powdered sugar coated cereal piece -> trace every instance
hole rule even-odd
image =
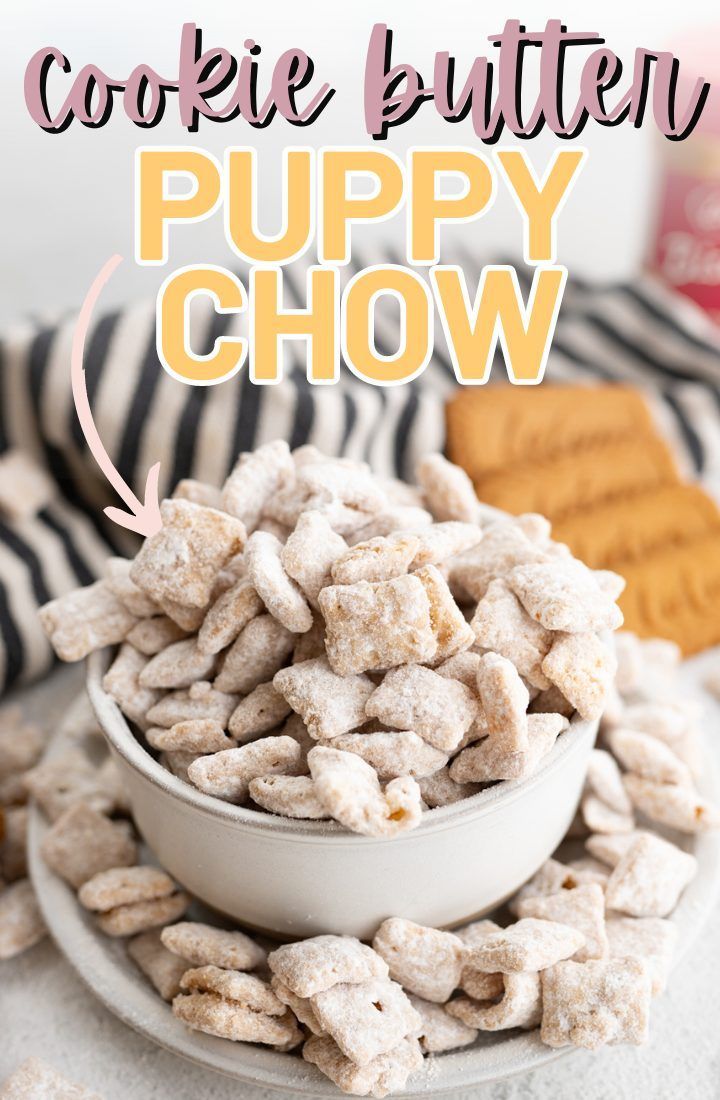
[[[639,637],[628,631],[618,631],[614,638],[614,645],[617,662],[616,685],[622,695],[628,695],[639,689],[642,678],[644,661]]]
[[[577,560],[556,559],[551,561],[516,566],[508,575],[508,583],[530,616],[548,629],[573,633],[583,633],[599,630],[614,630],[623,624],[622,614],[611,598],[601,589],[591,571]]]
[[[71,1081],[38,1058],[28,1058],[19,1067],[4,1083],[0,1089],[0,1097],[4,1100],[102,1100],[99,1094]]]
[[[281,553],[281,560],[287,574],[299,585],[312,607],[317,607],[318,594],[322,588],[332,583],[331,566],[347,552],[347,542],[333,530],[325,515],[317,511],[308,511],[301,514]]]
[[[212,965],[205,965],[187,970],[181,979],[181,989],[188,991],[214,992],[226,999],[240,1003],[253,1011],[275,1016],[284,1016],[287,1006],[280,1001],[268,983],[254,975],[241,971],[225,969]]]
[[[605,750],[593,749],[590,755],[587,774],[587,782],[592,791],[610,808],[623,815],[628,815],[632,813],[632,804],[623,784],[623,778],[619,768],[613,756]]]
[[[41,607],[38,613],[42,627],[58,657],[62,660],[71,662],[83,659],[92,651],[122,642],[137,620],[118,599],[105,581],[98,581],[91,585],[60,596]]]
[[[292,652],[296,636],[270,614],[259,614],[248,623],[225,655],[221,668],[214,681],[215,688],[225,692],[247,694],[260,684],[271,679],[286,661]]]
[[[301,752],[299,744],[292,738],[282,737],[268,737],[241,747],[227,750],[197,759],[188,767],[188,776],[192,784],[207,794],[238,804],[247,800],[250,779],[270,774],[293,774],[301,762]]]
[[[550,896],[565,890],[573,890],[579,886],[598,880],[596,875],[590,876],[585,874],[580,870],[551,858],[546,861],[529,881],[522,886],[512,899],[509,906],[514,915],[518,916],[520,903],[525,899]],[[608,874],[606,871],[602,877],[603,886],[607,880]]]
[[[209,609],[200,628],[197,641],[199,650],[207,654],[216,654],[233,642],[252,619],[261,613],[264,607],[262,600],[249,580],[243,577],[222,592]]]
[[[420,791],[415,780],[408,776],[391,780],[383,791],[373,768],[357,755],[318,745],[308,755],[308,763],[318,796],[330,815],[351,831],[371,836],[391,836],[417,826],[422,818]]]
[[[375,690],[372,680],[364,674],[340,676],[334,672],[326,658],[320,657],[280,670],[274,677],[273,684],[296,713],[300,714],[311,737],[317,740],[329,740],[363,724],[366,720],[365,706]]]
[[[280,946],[268,956],[268,965],[273,974],[298,997],[307,998],[326,990],[338,983],[360,983],[375,979],[388,979],[388,966],[376,952],[352,936],[320,935]]]
[[[303,1058],[313,1064],[343,1092],[357,1096],[372,1096],[380,1100],[389,1094],[404,1088],[409,1076],[423,1066],[423,1059],[419,1044],[415,1038],[405,1038],[394,1048],[363,1066],[358,1066],[343,1054],[332,1038],[313,1036],[304,1043]]]
[[[620,813],[611,807],[603,800],[591,794],[587,794],[581,801],[581,810],[583,819],[590,832],[611,834],[616,833],[624,834],[632,830],[635,823],[633,813]]]
[[[517,913],[520,918],[531,917],[555,921],[575,928],[583,934],[585,941],[573,957],[579,962],[601,958],[608,954],[608,946],[604,919],[605,901],[603,889],[598,884],[588,884],[542,897],[525,898],[517,903]]]
[[[280,1001],[290,1008],[300,1023],[307,1027],[313,1035],[324,1036],[325,1034],[317,1018],[309,1000],[299,997],[294,993],[274,974],[271,979],[271,987]]]
[[[465,552],[479,543],[483,537],[482,529],[474,524],[452,521],[448,521],[421,527],[410,532],[418,537],[420,543],[412,563],[414,568],[429,565],[438,565],[457,555]]]
[[[311,1003],[321,1025],[335,1041],[342,1052],[357,1065],[366,1065],[374,1059],[391,1050],[407,1036],[417,1031],[421,1025],[421,1019],[410,1003],[400,985],[386,979],[373,979],[357,983],[337,983],[325,990],[312,995]]]
[[[177,690],[168,693],[147,712],[147,720],[152,724],[169,728],[181,722],[208,719],[216,720],[225,729],[229,720],[239,701],[239,696],[214,690],[208,681],[199,681],[186,690]]]
[[[225,749],[237,747],[234,740],[226,735],[221,724],[214,719],[194,719],[175,724],[168,729],[157,727],[147,730],[146,739],[151,746],[161,751],[183,751],[199,754],[214,753]]]
[[[23,782],[26,789],[40,806],[45,814],[51,821],[55,821],[64,814],[67,809],[81,803],[101,813],[111,813],[116,807],[118,791],[114,783],[108,781],[108,777],[92,765],[84,752],[75,748],[70,748],[60,756],[43,762],[24,774]]]
[[[101,913],[97,918],[97,925],[104,934],[114,937],[123,937],[130,936],[177,921],[186,911],[190,903],[190,897],[180,891],[165,897],[142,901],[120,906]]]
[[[46,734],[39,726],[25,720],[20,707],[13,706],[0,709],[0,780],[14,773],[22,772],[33,766],[40,757],[46,742]]]
[[[447,764],[448,755],[434,748],[412,731],[379,731],[375,732],[346,733],[332,740],[332,747],[349,752],[354,752],[374,768],[381,779],[389,779],[408,774],[417,779],[435,774]]]
[[[606,903],[609,908],[637,917],[665,917],[674,909],[684,889],[696,874],[697,864],[695,857],[653,834],[644,834],[637,838],[617,863],[610,877],[606,891]]]
[[[517,522],[503,519],[495,522],[484,528],[481,542],[468,552],[463,553],[450,563],[450,586],[458,585],[471,599],[478,601],[483,598],[492,580],[505,576],[517,565],[547,561],[548,555],[543,548],[536,545],[529,539]]]
[[[529,748],[527,712],[529,701],[528,692],[513,664],[505,658],[495,653],[483,654],[478,667],[477,684],[489,737],[497,748],[505,752],[524,752]]]
[[[574,709],[573,705],[564,697],[559,689],[554,684],[549,688],[541,692],[530,702],[530,713],[557,713],[562,715],[567,718],[573,717]]]
[[[273,729],[288,716],[291,709],[281,694],[277,692],[272,683],[264,683],[259,685],[237,705],[229,721],[229,731],[235,739],[241,742],[248,741]]]
[[[588,837],[585,841],[585,847],[594,857],[611,868],[615,866],[639,837],[647,834],[641,830],[635,829],[626,833],[612,834],[598,834]]]
[[[202,923],[187,921],[165,927],[161,933],[162,943],[168,950],[195,966],[211,965],[230,970],[251,970],[261,965],[266,959],[265,951],[252,939],[241,931],[227,931]]]
[[[198,648],[197,639],[192,637],[174,643],[150,659],[139,674],[138,679],[141,687],[171,689],[186,688],[196,681],[207,679],[213,672],[216,662],[216,656],[202,653]]]
[[[300,775],[296,776],[273,775],[257,777],[249,782],[249,794],[252,800],[269,812],[292,818],[318,820],[329,817],[325,807],[318,797],[313,780],[308,776]]]
[[[114,557],[108,559],[105,564],[104,577],[110,589],[131,614],[139,618],[144,618],[157,615],[160,610],[156,602],[136,585],[130,578],[130,570],[133,563],[127,559]]]
[[[78,895],[79,902],[87,909],[98,912],[105,912],[118,906],[167,897],[175,891],[175,882],[161,869],[150,866],[133,866],[114,868],[99,872],[81,886]]]
[[[451,778],[449,770],[446,766],[429,776],[419,778],[418,782],[423,800],[430,809],[451,804],[478,793],[481,788],[478,784],[470,783],[458,783]]]
[[[474,643],[474,633],[457,606],[443,575],[435,566],[429,565],[416,570],[414,575],[424,585],[430,605],[430,612],[432,628],[437,641],[437,648],[432,664],[438,664],[463,650],[467,650]]]
[[[720,810],[691,787],[654,782],[641,776],[629,773],[624,776],[625,787],[635,808],[655,822],[688,834],[700,833],[720,827]]]
[[[391,504],[367,518],[369,522],[347,534],[346,539],[349,545],[354,545],[361,542],[366,542],[373,538],[386,536],[398,532],[406,532],[417,533],[419,529],[432,525],[432,515],[424,509],[415,505]]]
[[[617,663],[613,650],[603,639],[591,632],[576,634],[556,633],[549,652],[542,662],[542,670],[549,680],[557,686],[583,718],[590,720],[598,718],[602,714],[607,693],[614,679]]]
[[[467,1046],[477,1038],[477,1029],[470,1027],[449,1015],[444,1006],[427,1001],[408,992],[410,1002],[421,1018],[419,1041],[422,1049],[426,1053],[439,1053]]]
[[[470,689],[458,681],[446,678],[420,665],[407,665],[390,671],[371,696],[366,706],[366,715],[377,718],[386,725],[415,732],[432,746],[444,752],[452,752],[478,716],[480,708],[477,699]]]
[[[484,596],[477,605],[471,624],[477,644],[510,660],[520,674],[536,687],[546,689],[551,684],[541,667],[552,643],[552,634],[529,616],[503,579],[498,578],[490,582]]]
[[[454,934],[426,927],[401,918],[389,918],[380,925],[372,941],[373,948],[388,964],[390,977],[401,984],[408,991],[414,993],[428,1001],[439,1003],[445,1003],[459,983],[464,955],[463,943]]]
[[[477,692],[477,676],[481,655],[476,652],[466,650],[453,655],[434,668],[436,673],[447,678],[458,680],[475,693]]]
[[[585,943],[585,936],[578,930],[556,922],[525,917],[509,927],[490,935],[476,946],[467,946],[466,951],[467,964],[475,969],[490,973],[537,972],[553,965],[563,959],[570,958]]]
[[[160,615],[150,618],[142,619],[134,625],[127,635],[127,641],[145,656],[154,656],[169,645],[186,637],[187,632],[172,619],[166,615]]]
[[[143,731],[148,725],[146,717],[148,710],[160,700],[162,693],[154,688],[142,685],[139,678],[148,664],[148,658],[126,641],[121,646],[117,655],[103,678],[103,688],[118,704],[123,713]]]
[[[174,619],[173,605],[194,609],[204,609],[210,601],[216,574],[244,546],[246,533],[242,522],[225,513],[183,500],[165,500],[160,505],[162,528],[144,542],[132,565],[130,575],[134,583],[159,603]]]
[[[252,1042],[281,1047],[297,1044],[303,1037],[299,1030],[291,1013],[287,1010],[285,1016],[272,1016],[252,1010],[234,1001],[228,1000],[213,992],[183,994],[176,996],[172,1003],[173,1014],[193,1029],[215,1036],[235,1041]]]
[[[558,735],[568,726],[568,720],[557,714],[528,715],[528,750],[517,752],[508,752],[491,737],[487,737],[478,744],[465,748],[450,764],[450,776],[458,783],[481,782],[527,778],[534,773],[542,760],[552,748]]]
[[[678,934],[677,925],[671,921],[659,918],[638,918],[609,915],[606,924],[610,956],[614,958],[637,958],[646,960],[650,967],[652,983],[652,995],[656,996],[664,991],[671,966]]]
[[[647,963],[636,958],[611,958],[587,963],[563,962],[546,970],[542,977],[543,1009],[541,1040],[552,1048],[572,1045],[594,1050],[608,1043],[628,1042],[641,1045],[647,1037],[651,987],[651,979]]]
[[[135,863],[137,856],[136,846],[124,828],[83,804],[78,804],[67,810],[53,825],[42,840],[41,853],[46,863],[52,870],[76,889],[100,871]]]
[[[300,633],[310,629],[313,623],[312,613],[300,588],[287,574],[282,564],[282,545],[276,537],[267,532],[256,531],[249,537],[245,552],[245,560],[249,578],[270,613],[290,631]]]
[[[195,479],[186,478],[179,481],[175,487],[172,494],[173,499],[182,499],[214,509],[222,509],[221,490],[217,487]]]
[[[260,446],[255,451],[242,453],[223,486],[221,497],[223,509],[242,520],[249,532],[255,529],[270,497],[283,487],[291,483],[294,478],[294,465],[286,442],[279,440]]]
[[[478,1001],[469,997],[461,997],[449,1002],[445,1007],[448,1014],[462,1021],[468,1026],[484,1031],[496,1031],[519,1027],[530,1030],[539,1025],[542,1013],[541,981],[538,972],[499,974],[502,989],[498,999]]]
[[[46,929],[35,898],[34,890],[29,879],[24,878],[0,890],[0,961],[12,958],[38,943],[46,934]]]
[[[361,581],[374,582],[389,580],[407,573],[419,547],[419,539],[413,534],[399,533],[384,537],[380,536],[364,542],[356,543],[352,548],[345,551],[332,565],[332,582],[336,584],[355,584]]]
[[[425,500],[434,518],[439,521],[454,520],[469,523],[477,523],[479,515],[478,500],[471,480],[466,472],[461,467],[449,462],[444,456],[438,453],[433,453],[422,458],[418,464],[416,472],[417,480],[423,491]]]
[[[689,768],[668,746],[652,736],[633,730],[617,727],[609,732],[608,739],[613,753],[626,769],[653,782],[686,786],[692,786],[692,776]]]
[[[415,576],[408,575],[377,583],[361,582],[354,585],[333,585],[321,590],[319,601],[326,624],[326,641],[327,655],[334,672],[342,676],[433,659],[438,649],[432,627],[430,603],[424,586]]]
[[[139,934],[128,942],[128,954],[150,981],[164,1001],[171,1001],[180,991],[180,980],[187,968],[187,962],[167,950],[162,943],[160,930],[156,928]]]

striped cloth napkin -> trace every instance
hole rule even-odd
[[[411,479],[419,455],[444,448],[444,404],[457,385],[438,323],[434,359],[420,378],[410,385],[378,389],[360,381],[343,366],[337,386],[315,388],[307,384],[300,345],[289,344],[287,377],[281,386],[259,387],[251,384],[246,372],[216,387],[186,387],[167,375],[156,358],[154,302],[143,302],[96,318],[87,340],[85,362],[88,393],[101,439],[124,480],[142,497],[148,467],[161,461],[160,492],[165,495],[184,476],[221,484],[239,454],[273,438],[286,438],[292,447],[311,441],[325,452],[368,461],[380,473]],[[0,516],[0,680],[3,690],[47,672],[53,658],[35,615],[37,607],[63,592],[96,579],[108,554],[134,553],[135,537],[107,522],[102,507],[118,503],[90,455],[74,412],[70,383],[70,352],[75,316],[52,325],[19,324],[0,340],[0,453],[22,449],[52,477],[57,492],[37,514],[18,519]],[[720,335],[695,308],[644,277],[631,284],[593,286],[574,279],[567,286],[546,374],[546,383],[621,380],[643,388],[686,473],[720,481]],[[208,353],[218,335],[242,333],[246,319],[213,313],[209,307],[194,317],[196,351]],[[397,314],[379,313],[376,341],[381,353],[397,347]],[[286,280],[287,291],[301,304],[302,271],[296,267]],[[475,257],[459,255],[471,286],[482,265]],[[497,357],[492,380],[505,378],[503,362]],[[521,284],[528,290],[529,276],[520,271]],[[371,261],[354,258],[358,269]]]

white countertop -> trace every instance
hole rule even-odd
[[[74,1080],[96,1091],[105,1100],[246,1100],[269,1100],[279,1094],[242,1085],[174,1057],[124,1026],[95,1000],[49,940],[16,959],[0,965],[0,1083],[28,1056],[40,1057]],[[646,1100],[717,1100],[720,1092],[720,907],[673,976],[666,994],[653,1004],[650,1041],[644,1048],[617,1047],[595,1054],[573,1053],[533,1073],[458,1094],[453,1100]],[[19,696],[33,712],[46,718],[61,714],[79,686],[81,675],[77,669],[63,669],[49,680]],[[720,740],[716,737],[713,752],[720,758]]]

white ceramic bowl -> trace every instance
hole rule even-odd
[[[428,811],[418,828],[391,839],[375,839],[349,833],[334,823],[297,821],[222,802],[199,791],[166,771],[139,743],[115,702],[103,691],[102,679],[109,655],[93,654],[88,661],[88,693],[94,710],[127,785],[136,825],[161,864],[198,899],[244,924],[281,938],[298,938],[329,931],[369,938],[384,918],[398,915],[433,927],[451,927],[481,915],[505,900],[549,857],[564,836],[577,807],[598,725],[575,719],[530,779],[500,783],[456,804]]]

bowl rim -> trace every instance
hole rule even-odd
[[[338,845],[357,845],[407,843],[433,832],[454,827],[493,813],[499,808],[522,797],[562,766],[566,758],[596,737],[599,721],[582,719],[576,712],[571,719],[569,728],[561,734],[538,768],[529,778],[501,781],[456,803],[424,811],[420,824],[414,829],[389,837],[371,837],[351,832],[336,822],[294,819],[230,803],[204,793],[174,775],[153,758],[136,738],[118,705],[102,687],[102,678],[110,660],[111,647],[88,655],[86,683],[87,692],[101,731],[117,754],[140,776],[161,791],[203,815],[241,827],[245,831],[301,842],[325,841]]]

